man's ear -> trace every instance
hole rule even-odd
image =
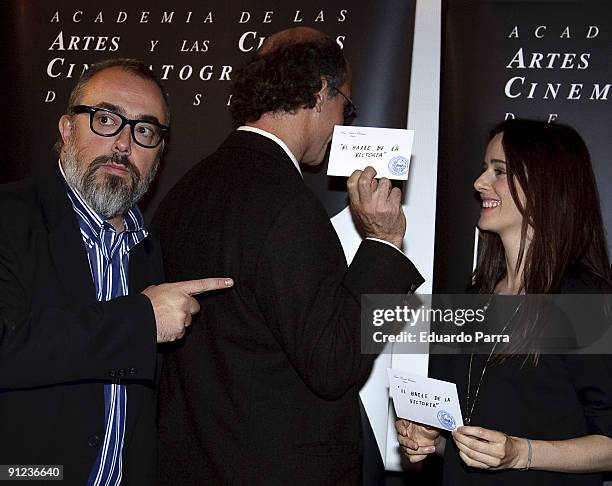
[[[59,131],[62,139],[64,143],[67,143],[70,138],[71,138],[73,129],[73,124],[74,122],[72,117],[65,114],[60,117],[58,124]]]
[[[316,103],[315,107],[318,113],[319,111],[320,113],[322,104],[327,98],[328,82],[326,78],[325,77],[321,77],[321,88],[315,95],[316,99]]]

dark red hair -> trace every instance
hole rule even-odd
[[[557,290],[564,276],[577,271],[587,272],[601,285],[609,288],[611,281],[610,263],[598,192],[589,153],[584,141],[574,129],[565,125],[525,119],[512,119],[500,123],[490,132],[490,139],[501,133],[506,162],[509,190],[523,218],[519,256],[517,268],[524,262],[522,291],[529,294],[553,293]],[[492,293],[497,283],[506,273],[504,250],[498,234],[483,231],[478,263],[473,279],[475,287],[485,293]],[[518,200],[517,185],[521,187],[525,195],[524,205]],[[532,241],[527,245],[528,229]]]

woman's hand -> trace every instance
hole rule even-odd
[[[395,427],[398,434],[398,441],[404,454],[412,464],[423,460],[429,455],[436,452],[436,446],[443,440],[438,429],[433,428],[402,419],[398,419],[395,423]]]
[[[452,432],[452,436],[459,449],[459,455],[466,465],[477,468],[496,470],[527,467],[528,447],[527,440],[507,435],[501,432],[474,426],[462,426]]]

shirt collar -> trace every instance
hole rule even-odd
[[[297,159],[286,144],[280,138],[273,134],[262,129],[250,126],[241,126],[236,130],[241,131],[247,131],[257,133],[273,141],[279,145],[283,149],[294,165],[301,176],[303,176]]]
[[[61,162],[58,160],[59,169],[63,179],[67,195],[71,201],[74,210],[81,221],[85,222],[94,233],[99,237],[101,229],[107,226],[113,227],[110,223],[106,222],[104,218],[90,207],[78,190],[70,185],[67,181]],[[134,204],[124,216],[124,231],[131,232],[146,231],[144,224],[144,218],[138,207]]]

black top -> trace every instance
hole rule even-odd
[[[525,356],[515,356],[497,365],[489,363],[476,398],[470,425],[501,431],[508,435],[539,440],[563,440],[594,434],[612,436],[612,364],[610,356],[550,355],[541,354],[537,367],[529,360],[525,364]],[[446,444],[443,471],[443,485],[458,485],[552,485],[602,485],[602,476],[598,474],[571,474],[542,471],[520,471],[516,470],[488,471],[469,467],[460,459],[458,449],[449,434]],[[470,356],[432,356],[430,363],[430,376],[456,383],[464,417],[469,413],[466,404],[469,362]],[[560,293],[589,293],[594,289],[588,278],[573,278],[564,280]],[[475,355],[472,366],[470,409],[488,355]]]

